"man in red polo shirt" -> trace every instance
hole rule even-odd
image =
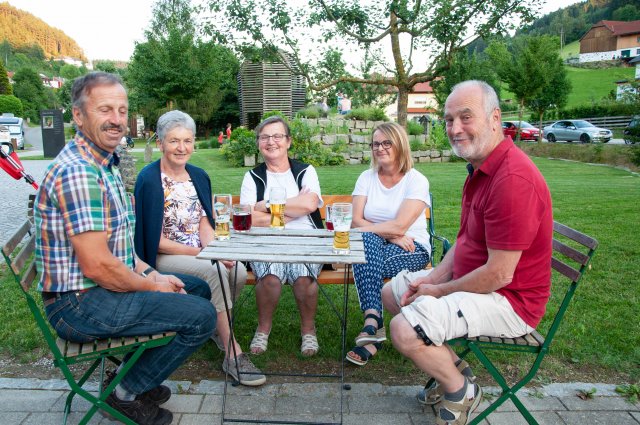
[[[460,229],[455,244],[440,264],[432,270],[400,274],[383,288],[383,302],[386,309],[395,315],[390,326],[394,346],[426,373],[436,379],[437,384],[420,392],[417,399],[425,404],[437,404],[437,416],[446,424],[466,424],[471,413],[481,401],[481,389],[467,363],[458,358],[445,341],[458,337],[477,335],[515,337],[531,332],[542,318],[550,292],[553,220],[550,194],[544,178],[529,158],[508,138],[504,138],[501,127],[501,112],[495,91],[486,82],[466,81],[454,87],[445,104],[445,118],[448,137],[455,154],[468,161],[468,176],[463,189]]]

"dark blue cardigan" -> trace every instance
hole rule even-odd
[[[162,228],[164,210],[164,193],[162,187],[160,165],[160,160],[146,166],[138,175],[134,191],[136,220],[135,231],[135,249],[138,257],[155,268]],[[186,163],[186,169],[195,188],[197,195],[213,228],[214,222],[212,211],[212,192],[210,179],[204,170]]]

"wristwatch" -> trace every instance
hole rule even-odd
[[[146,277],[153,272],[156,271],[154,268],[150,266],[151,267],[146,268],[141,274],[141,276]]]
[[[265,208],[267,213],[271,213],[270,206],[270,202],[271,201],[267,200],[265,202]]]

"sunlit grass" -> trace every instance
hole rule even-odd
[[[542,366],[540,375],[570,379],[580,372],[581,376],[592,371],[594,381],[606,381],[612,376],[621,377],[631,383],[637,382],[640,359],[640,334],[638,326],[640,307],[638,276],[640,269],[640,241],[637,236],[639,225],[640,176],[610,167],[546,159],[534,159],[551,188],[555,219],[599,240],[600,246],[567,312],[549,356]],[[294,364],[314,369],[336,368],[340,350],[338,339],[339,324],[324,298],[320,298],[317,323],[321,352],[313,359],[304,359],[299,355],[300,343],[299,317],[291,289],[286,287],[275,316],[269,351],[254,360],[259,366],[275,370]],[[6,278],[6,269],[2,268],[0,274],[4,295],[0,300],[0,352],[27,360],[45,345],[13,282]],[[434,197],[436,231],[454,241],[459,225],[461,189],[466,175],[465,163],[419,163],[416,167],[428,177]],[[239,193],[243,175],[249,168],[230,168],[217,150],[201,150],[192,155],[191,163],[204,168],[210,174],[214,192]],[[373,359],[371,365],[354,371],[354,379],[364,380],[410,379],[417,371],[389,345]],[[318,172],[324,194],[350,193],[358,176],[367,166],[319,167]],[[245,288],[246,302],[237,310],[236,331],[243,348],[247,349],[257,323],[253,288]],[[355,288],[350,286],[347,348],[351,347],[362,324]],[[208,344],[196,354],[196,359],[205,360],[217,370],[223,357]],[[554,275],[549,312],[555,314],[560,296],[564,294],[566,282]],[[498,363],[520,368],[527,356],[504,355],[499,357]],[[342,287],[338,285],[324,286],[336,304],[341,305]],[[141,154],[135,154],[140,168],[144,166]],[[541,329],[549,326],[549,318],[544,318]]]

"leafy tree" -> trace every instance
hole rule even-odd
[[[537,114],[540,132],[538,140],[538,144],[542,142],[542,124],[544,113],[548,110],[553,108],[562,109],[566,104],[572,87],[567,75],[567,72],[560,57],[558,52],[557,57],[546,64],[548,73],[551,75],[549,82],[541,88],[540,92],[535,96],[526,100],[524,105]]]
[[[500,95],[500,85],[497,74],[492,64],[486,56],[475,53],[468,53],[465,51],[459,51],[452,57],[452,61],[449,69],[442,73],[442,78],[434,80],[431,84],[437,101],[440,108],[443,109],[446,100],[455,85],[463,81],[472,79],[484,81],[493,87],[498,95]]]
[[[16,97],[12,95],[0,95],[0,113],[12,113],[16,116],[21,117],[23,116],[23,106],[21,101]]]
[[[238,61],[229,49],[210,42],[204,42],[198,38],[192,15],[193,11],[187,0],[162,0],[154,8],[154,19],[146,35],[147,41],[136,45],[131,62],[128,67],[126,79],[131,91],[132,107],[143,113],[153,122],[161,113],[178,107],[191,115],[199,124],[210,124],[218,119],[216,115],[223,102],[232,100],[237,103],[235,96],[237,90],[235,77],[239,66]],[[226,108],[224,116],[230,122],[237,122],[237,114]],[[235,115],[235,119],[229,119]]]
[[[73,84],[74,80],[67,80],[62,86],[56,93],[57,97],[57,101],[60,107],[63,111],[63,118],[65,122],[70,122],[72,117],[71,89]]]
[[[0,60],[0,95],[11,95],[13,94],[13,90],[8,78],[7,72],[4,66]]]
[[[73,65],[69,64],[64,64],[60,69],[60,76],[66,79],[74,79],[80,76],[81,75],[81,70],[77,67]]]
[[[39,113],[40,109],[44,109],[48,107],[47,100],[47,96],[45,88],[39,75],[33,70],[29,68],[20,68],[15,74],[13,78],[15,82],[14,89],[14,95],[21,100],[24,108],[24,115],[32,120],[37,122],[39,119]]]
[[[385,0],[381,1],[331,0],[311,0],[307,2],[288,2],[284,0],[209,0],[210,9],[217,13],[206,28],[221,42],[233,46],[245,55],[258,46],[267,58],[279,57],[283,63],[288,64],[287,55],[293,59],[292,71],[303,74],[312,90],[320,91],[342,82],[388,86],[394,86],[398,92],[398,121],[406,126],[408,94],[416,84],[433,80],[449,68],[453,54],[476,37],[503,32],[514,27],[513,21],[528,22],[532,19],[532,11],[537,9],[540,0],[479,0],[472,3],[462,0]],[[328,79],[315,79],[313,54],[321,54],[330,40],[334,49],[344,52],[369,50],[378,68],[367,77],[328,74]],[[387,61],[382,50],[383,45],[391,47],[392,58]]]
[[[628,4],[613,11],[612,16],[612,20],[630,21],[635,20],[640,20],[640,8],[638,5]]]
[[[112,61],[105,60],[101,61],[96,61],[94,64],[94,69],[109,73],[116,74],[118,74],[118,70],[115,65],[116,64]]]
[[[501,80],[506,83],[509,89],[515,96],[519,104],[519,121],[522,121],[522,115],[525,104],[539,97],[547,87],[553,84],[556,73],[564,71],[559,58],[559,42],[557,37],[546,36],[534,37],[523,36],[512,40],[510,47],[504,41],[495,41],[490,44],[486,51],[494,64]],[[520,133],[519,129],[515,139],[519,140]]]

